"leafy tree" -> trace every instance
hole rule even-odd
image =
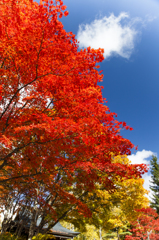
[[[66,217],[65,220],[74,224],[78,231],[82,232],[89,239],[88,235],[94,236],[97,235],[99,236],[99,229],[102,228],[103,236],[106,236],[106,233],[117,235],[117,229],[120,236],[125,235],[125,232],[129,226],[131,221],[135,221],[138,217],[141,212],[135,211],[149,206],[149,200],[144,196],[147,192],[143,186],[144,180],[140,178],[132,179],[126,179],[126,177],[121,179],[116,177],[115,181],[116,187],[110,192],[105,189],[102,185],[96,185],[96,189],[92,192],[91,192],[83,198],[83,201],[87,202],[89,209],[92,209],[92,218],[83,218],[83,216],[76,213],[71,214]],[[120,163],[131,164],[127,156],[117,156],[113,158],[112,162]],[[115,228],[115,233],[113,232]]]
[[[129,165],[122,163],[116,163],[112,161],[112,154],[117,155],[129,154],[133,144],[119,134],[122,128],[132,130],[126,124],[116,120],[116,114],[110,112],[109,108],[105,105],[106,101],[102,96],[101,87],[97,84],[102,81],[103,76],[99,70],[98,63],[104,59],[102,49],[97,50],[89,48],[78,51],[78,45],[74,35],[65,31],[59,18],[69,15],[61,0],[44,0],[39,4],[30,0],[0,0],[0,91],[1,95],[0,100],[0,184],[4,190],[0,200],[5,209],[13,209],[18,216],[26,216],[30,218],[29,239],[34,236],[38,217],[42,216],[39,232],[47,221],[48,217],[52,219],[47,231],[59,220],[63,218],[69,213],[74,211],[85,216],[91,216],[91,210],[85,201],[87,195],[95,189],[97,184],[110,191],[115,188],[115,177],[124,177],[131,178],[141,176],[146,170],[145,165]],[[8,226],[8,217],[3,224],[3,232]],[[23,226],[28,219],[24,217]],[[21,225],[18,227],[20,233]]]
[[[86,239],[84,240],[88,239],[92,240],[97,239],[95,240],[100,240],[99,233],[99,229],[98,229],[93,225],[86,224],[85,226],[85,230],[84,231],[80,231],[80,233],[76,238],[75,236],[74,240],[82,240]],[[74,229],[74,224],[72,228],[72,226],[73,225],[66,222],[63,221],[62,223],[64,227],[65,226],[67,228],[71,230],[79,231],[79,229]],[[71,225],[71,229],[70,229],[70,225]]]
[[[150,208],[147,208],[139,210],[138,211],[140,214],[139,218],[135,221],[131,222],[131,227],[130,232],[133,234],[130,236],[126,236],[125,240],[136,240],[140,239],[147,240],[158,240],[159,238],[159,222],[158,215],[154,209]]]
[[[20,1],[12,0],[1,0],[0,10],[1,12],[1,35],[0,48],[4,50],[1,54],[1,104],[0,110],[1,130],[0,128],[1,150],[0,169],[10,170],[8,178],[3,176],[0,182],[2,184],[10,180],[45,175],[45,171],[51,171],[56,176],[56,166],[68,167],[70,172],[76,169],[101,168],[100,163],[109,167],[111,160],[111,153],[118,154],[129,154],[130,150],[133,146],[129,140],[123,138],[119,133],[121,128],[131,129],[124,123],[118,122],[115,118],[115,114],[110,112],[107,106],[104,105],[105,101],[102,96],[101,88],[97,82],[101,82],[103,77],[98,70],[97,64],[103,60],[103,49],[96,50],[89,48],[84,50],[78,51],[77,41],[72,33],[65,32],[62,23],[58,20],[58,16],[67,15],[67,11],[63,12],[66,8],[60,0],[57,1],[53,4],[47,0],[39,4],[30,0],[24,0]],[[140,171],[132,167],[134,171],[139,174]],[[112,172],[117,170],[111,167]],[[118,165],[118,171],[122,168]],[[142,172],[142,165],[140,169]]]
[[[124,179],[118,178],[112,175],[111,178],[117,187],[110,192],[106,190],[105,185],[96,183],[94,190],[85,190],[81,188],[76,184],[77,178],[75,178],[74,186],[64,186],[65,194],[61,195],[56,192],[49,192],[50,190],[42,185],[41,189],[33,183],[30,184],[31,190],[28,186],[24,185],[23,193],[21,187],[19,194],[17,189],[9,195],[7,199],[4,200],[5,204],[5,209],[10,209],[13,215],[9,218],[7,217],[3,224],[6,229],[10,228],[10,232],[14,226],[10,224],[14,214],[18,213],[18,219],[16,217],[16,222],[19,218],[19,224],[17,230],[17,235],[20,231],[23,223],[24,227],[31,218],[30,212],[34,210],[37,216],[41,216],[42,220],[41,225],[35,228],[40,232],[45,224],[49,222],[49,228],[45,228],[46,231],[53,226],[57,220],[59,220],[65,217],[65,220],[72,222],[77,227],[79,231],[87,233],[87,227],[93,230],[95,226],[97,230],[96,235],[101,226],[104,231],[117,227],[121,229],[128,225],[128,220],[134,219],[137,215],[134,209],[146,206],[147,200],[144,196],[145,192],[142,179],[126,179],[126,175]],[[112,162],[128,164],[128,160],[126,156],[118,156],[113,158]],[[65,198],[70,196],[66,194],[66,190],[71,193],[72,201],[74,201],[75,197],[79,199],[81,195],[81,202],[77,205]],[[38,204],[37,208],[33,207],[35,203],[35,198]],[[88,213],[91,212],[91,218],[88,218]],[[63,181],[67,185],[66,176]],[[40,192],[36,196],[36,188]],[[62,185],[62,178],[60,181],[60,185]],[[44,201],[41,201],[42,197]],[[17,207],[15,204],[16,201]],[[23,222],[20,220],[23,219]],[[58,182],[56,182],[57,186]],[[55,215],[57,219],[55,219]]]
[[[104,239],[116,239],[121,240],[125,239],[126,234],[127,235],[131,235],[133,234],[127,231],[125,232],[118,232],[118,229],[115,234],[115,232],[109,233],[107,233],[104,237]]]
[[[156,210],[159,215],[159,165],[157,161],[157,157],[156,156],[152,156],[152,158],[150,162],[151,164],[151,169],[150,167],[151,173],[152,182],[151,180],[152,185],[150,187],[151,191],[152,189],[153,195],[152,193],[153,197],[151,203],[151,207],[156,209]]]

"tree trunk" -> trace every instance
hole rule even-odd
[[[120,240],[118,229],[117,227],[117,236],[118,240]]]
[[[7,232],[7,231],[10,227],[11,221],[9,220],[8,219],[5,215],[4,218],[4,219],[2,223],[2,228],[1,233]]]
[[[18,239],[21,235],[22,230],[24,226],[23,223],[23,221],[22,221],[17,228],[15,235],[16,235],[16,239]]]
[[[33,213],[30,226],[29,231],[29,233],[28,240],[32,240],[33,236],[35,235],[36,221],[36,210],[34,210]]]
[[[148,238],[146,239],[150,240],[149,234],[150,235],[152,231],[152,229],[149,233],[147,230],[147,234]]]
[[[102,240],[102,231],[101,226],[99,230],[100,240]]]

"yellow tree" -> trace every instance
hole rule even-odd
[[[109,191],[104,187],[102,185],[96,184],[96,189],[93,191],[88,193],[82,201],[87,202],[87,204],[92,211],[92,217],[88,219],[89,218],[83,218],[83,216],[78,214],[74,214],[74,219],[71,215],[65,220],[71,222],[76,226],[78,230],[84,233],[87,239],[91,239],[88,237],[93,235],[95,239],[99,239],[99,230],[101,227],[103,236],[110,230],[114,229],[118,229],[119,233],[123,232],[128,226],[130,221],[134,220],[138,217],[139,213],[137,210],[148,206],[149,202],[145,195],[148,191],[143,188],[144,179],[140,178],[127,179],[127,176],[122,178],[116,176],[112,177],[111,181],[114,181],[115,187],[113,190]],[[121,157],[120,155],[115,157],[112,156],[112,162],[119,164],[125,164],[131,166],[131,162],[129,160],[126,155]],[[98,238],[94,236],[98,235]]]

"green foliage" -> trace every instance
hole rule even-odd
[[[130,232],[123,232],[119,234],[120,236],[131,235],[133,234]]]
[[[151,207],[156,209],[156,210],[159,215],[159,163],[156,161],[158,160],[156,156],[152,156],[152,160],[150,161],[151,165],[151,169],[150,167],[152,178],[152,182],[151,180],[152,185],[150,186],[150,190],[151,189],[153,193],[153,197],[151,202],[150,205]]]
[[[52,235],[48,234],[43,234],[39,233],[39,234],[33,237],[32,240],[45,240],[50,239],[54,239],[56,238]]]
[[[106,235],[102,238],[107,238],[105,239],[109,238],[113,238],[117,236],[117,234],[115,233],[107,233],[109,234],[104,234]]]
[[[117,233],[115,232],[110,233],[105,234],[104,238],[103,236],[104,239],[113,238],[117,237]],[[128,232],[121,232],[120,234],[119,232],[119,237],[122,237],[126,235],[132,235],[132,233]]]

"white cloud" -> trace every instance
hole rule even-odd
[[[150,176],[147,172],[146,175],[145,173],[143,177],[144,181],[144,188],[149,191],[149,193],[147,197],[151,200],[152,196],[152,192],[150,189],[151,182],[150,184],[151,178],[151,174]]]
[[[146,17],[146,22],[145,20],[146,24],[148,22],[152,22],[156,19],[158,18],[155,16],[153,16],[149,14],[147,14]]]
[[[137,151],[136,154],[131,154],[133,155],[128,156],[129,160],[133,163],[131,164],[140,164],[144,163],[145,164],[149,164],[149,160],[146,158],[149,158],[153,155],[155,154],[151,151],[148,151],[144,149],[141,151]]]
[[[129,58],[134,48],[134,46],[135,40],[139,33],[140,32],[135,29],[135,26],[137,22],[141,22],[141,19],[138,18],[130,19],[128,14],[124,12],[123,12],[118,16],[117,17],[112,14],[108,17],[106,16],[100,19],[95,20],[89,24],[83,24],[79,26],[79,29],[77,34],[77,38],[79,42],[79,47],[81,48],[91,46],[91,47],[96,49],[100,48],[104,48],[104,57],[107,58],[115,54],[125,58]]]
[[[131,164],[150,164],[150,160],[152,156],[152,155],[156,155],[155,153],[149,150],[150,151],[148,151],[144,149],[141,151],[137,151],[137,153],[135,154],[131,154],[133,155],[128,156],[129,160],[133,163]],[[150,185],[151,175],[149,173],[145,173],[143,176],[144,182],[144,188],[149,191],[150,191],[148,195],[148,198],[151,199],[152,195],[152,193],[150,189]]]

